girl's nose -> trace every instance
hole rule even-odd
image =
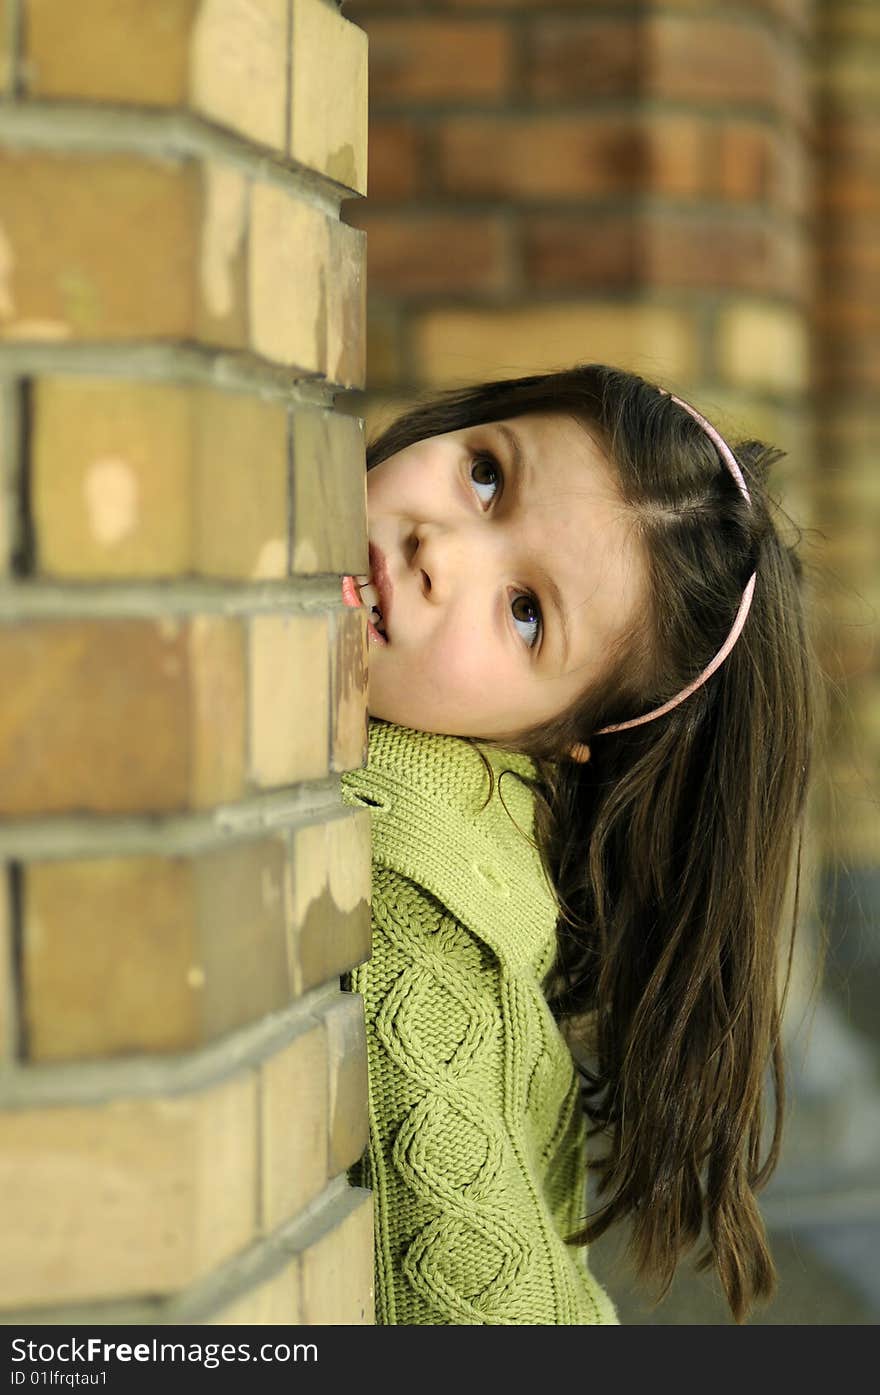
[[[476,581],[485,564],[485,556],[480,550],[481,544],[476,537],[468,536],[466,528],[446,529],[440,531],[423,533],[417,529],[415,534],[418,544],[412,558],[412,566],[420,572],[419,580],[424,596],[435,603],[444,602],[451,597],[459,582]]]

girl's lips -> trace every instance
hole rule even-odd
[[[393,606],[393,588],[385,556],[379,547],[370,540],[368,547],[372,580],[379,594],[379,605],[382,615],[383,627],[388,634],[390,628],[391,614]]]
[[[342,581],[342,595],[344,603],[348,606],[359,608],[362,604],[361,599],[357,584],[354,577],[350,576],[343,576]]]
[[[342,576],[342,595],[345,605],[356,608],[366,608],[363,604],[356,579],[351,576]],[[368,636],[376,643],[380,645],[387,645],[390,641],[378,632],[368,614],[367,621]]]

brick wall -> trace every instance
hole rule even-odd
[[[363,420],[335,405],[336,394],[364,386],[364,234],[340,221],[340,200],[366,194],[366,35],[329,0],[77,0],[4,0],[0,7],[0,1245],[0,1321],[372,1323],[372,1198],[345,1176],[366,1145],[366,1067],[362,999],[341,990],[340,975],[369,955],[369,820],[342,804],[338,774],[366,760],[366,635],[362,615],[341,605],[340,574],[367,570]]]
[[[833,796],[826,811],[830,902],[843,960],[849,970],[880,969],[880,553],[880,191],[880,8],[867,0],[822,0],[817,13],[817,103],[821,116],[817,140],[819,264],[816,345],[819,465],[817,486],[828,537],[829,584],[826,611],[826,653],[835,684],[831,696]]]
[[[488,374],[535,371],[593,357],[619,362],[691,391],[720,418],[764,432],[793,453],[782,473],[794,508],[809,513],[810,421],[808,319],[813,279],[810,71],[811,6],[804,0],[698,5],[691,0],[635,6],[526,0],[345,0],[345,11],[368,31],[370,47],[370,203],[345,205],[343,217],[369,234],[368,390],[357,398],[369,430],[424,385],[445,385]]]

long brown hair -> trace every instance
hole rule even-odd
[[[650,602],[609,656],[605,677],[555,718],[500,744],[536,759],[536,838],[559,901],[557,959],[543,986],[551,1011],[576,1052],[586,1116],[609,1141],[606,1156],[590,1160],[604,1204],[567,1242],[579,1246],[593,1242],[616,1221],[630,1220],[629,1252],[639,1277],[667,1293],[680,1258],[707,1232],[697,1269],[715,1266],[736,1322],[775,1292],[776,1274],[755,1196],[779,1162],[786,1085],[780,1031],[798,916],[803,821],[822,683],[806,613],[803,563],[773,522],[766,473],[784,453],[757,440],[729,441],[752,495],[750,508],[702,428],[655,385],[628,371],[583,363],[567,370],[447,390],[416,403],[367,444],[367,469],[419,439],[530,413],[556,413],[575,419],[602,447],[647,558]],[[675,695],[707,664],[727,636],[749,575],[757,569],[757,583],[745,629],[719,670],[690,697],[663,717],[626,731],[591,737],[602,726],[640,715]],[[765,1078],[769,1067],[776,1107],[768,1154],[761,1163]],[[782,996],[778,987],[783,920],[793,875],[794,905]],[[583,765],[565,756],[573,742],[589,743],[592,757]]]

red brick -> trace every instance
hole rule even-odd
[[[854,349],[858,344],[860,339],[866,342],[880,331],[880,307],[860,297],[846,297],[841,292],[826,298],[816,311],[816,327],[829,334],[844,333],[852,339]]]
[[[803,144],[797,136],[770,125],[754,121],[725,120],[720,123],[707,125],[707,155],[705,191],[709,196],[739,203],[755,202],[797,216],[807,212],[813,198],[813,171]]]
[[[645,279],[649,285],[749,291],[784,295],[796,300],[806,300],[811,292],[812,282],[808,245],[805,237],[775,225],[772,221],[732,220],[727,216],[706,214],[686,218],[669,213],[652,221],[645,240]]]
[[[411,196],[420,186],[423,156],[421,131],[415,125],[403,120],[382,119],[378,117],[370,120],[368,143],[369,193],[370,200]]]
[[[638,118],[631,116],[581,116],[512,117],[508,120],[465,116],[448,120],[439,134],[439,162],[442,182],[449,193],[510,196],[595,195],[625,192],[642,186],[645,156]]]
[[[503,289],[508,283],[508,267],[506,227],[499,217],[440,215],[422,212],[400,214],[384,213],[362,206],[349,215],[367,235],[369,252],[369,277],[371,290],[395,293],[447,291],[454,294],[472,290],[493,292]]]
[[[631,112],[622,115],[515,117],[505,120],[488,117],[461,117],[444,123],[438,135],[438,166],[441,188],[450,193],[512,197],[574,197],[653,192],[688,198],[702,192],[705,183],[707,122],[694,115],[655,115],[645,118]]]
[[[635,185],[635,192],[654,192],[685,199],[705,192],[707,159],[707,136],[711,126],[697,114],[687,114],[662,116],[648,115],[643,124],[642,135],[645,169],[641,182]]]
[[[528,26],[523,33],[523,67],[525,92],[533,99],[555,101],[632,94],[638,90],[642,73],[641,46],[642,22],[629,15],[622,19],[557,17],[545,16]]]
[[[815,0],[739,0],[739,6],[746,11],[789,26],[794,31],[805,36],[813,33]],[[424,0],[344,0],[345,15],[370,30],[374,13],[394,11],[402,15],[419,13],[424,7]],[[548,0],[479,0],[480,10],[510,12],[515,15],[549,9]],[[699,14],[705,7],[705,0],[644,0],[644,8],[648,13],[655,5],[667,10],[677,10],[690,15]],[[552,7],[560,12],[596,9],[607,12],[610,0],[552,0]],[[434,0],[434,9],[455,14],[472,10],[476,0]]]
[[[523,256],[526,277],[531,286],[540,289],[554,289],[566,286],[595,289],[633,285],[639,274],[639,230],[637,221],[631,214],[587,215],[580,209],[572,216],[537,216],[523,220]]]
[[[819,251],[826,294],[862,283],[880,301],[880,245],[874,220],[867,218],[853,218],[841,227],[828,229]]]
[[[722,122],[710,129],[707,134],[710,154],[709,169],[714,173],[714,181],[707,190],[731,201],[755,202],[768,200],[772,179],[773,145],[775,133],[768,125],[730,119]]]
[[[880,214],[880,118],[861,116],[831,118],[823,122],[817,134],[816,155],[821,167],[819,202],[822,211],[839,214]]]
[[[648,93],[678,101],[696,101],[706,105],[738,103],[763,105],[806,122],[809,114],[808,66],[799,53],[770,31],[750,23],[732,22],[727,18],[700,18],[662,15],[643,27],[641,37]]]
[[[369,22],[369,83],[371,108],[387,103],[430,101],[473,101],[498,102],[507,96],[510,85],[512,41],[506,24],[491,22],[464,22],[415,18],[411,20],[377,19]]]
[[[767,221],[733,220],[727,215],[701,213],[686,215],[669,212],[642,219],[616,214],[593,219],[538,217],[527,226],[524,248],[526,271],[531,284],[541,289],[577,288],[600,289],[607,287],[643,285],[737,289],[778,293],[798,298],[807,296],[809,288],[806,240]]]
[[[812,214],[815,197],[815,171],[806,145],[798,139],[781,131],[776,131],[773,143],[770,173],[769,202],[781,210],[799,217]]]

